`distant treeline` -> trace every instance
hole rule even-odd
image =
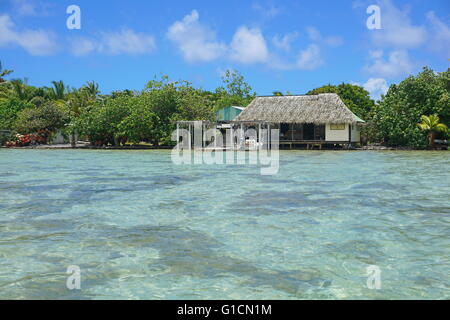
[[[4,70],[0,68],[0,130],[9,130],[13,132],[12,136],[0,138],[0,143],[14,138],[16,134],[34,134],[42,136],[42,141],[46,141],[59,130],[68,137],[75,136],[88,140],[94,145],[119,145],[144,142],[155,145],[172,145],[171,134],[176,120],[214,120],[216,110],[232,105],[247,106],[256,95],[240,73],[230,70],[223,75],[223,85],[213,91],[194,88],[189,81],[174,81],[165,76],[149,81],[142,91],[122,90],[106,95],[100,94],[98,83],[90,81],[80,88],[70,88],[61,81],[54,81],[50,87],[34,87],[19,79],[4,79],[10,76],[11,70]],[[363,133],[365,141],[381,143],[392,146],[407,146],[415,148],[425,148],[427,144],[427,133],[418,127],[422,115],[437,115],[443,123],[450,123],[450,69],[440,74],[425,67],[417,76],[410,76],[397,85],[392,85],[380,101],[374,102],[364,88],[353,84],[328,85],[315,89],[306,94],[312,94],[333,92],[338,94],[352,111],[367,122]],[[282,95],[280,91],[275,91],[273,95]],[[440,133],[444,139],[448,133]]]

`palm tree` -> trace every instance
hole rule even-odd
[[[2,69],[2,65],[0,60],[0,83],[5,82],[7,81],[3,79],[3,77],[8,75],[12,73],[13,71],[14,70]]]
[[[53,87],[49,88],[48,88],[51,98],[55,100],[65,100],[67,90],[65,85],[63,81],[52,81]]]
[[[439,122],[440,120],[438,116],[436,115],[429,115],[431,116],[422,115],[421,120],[422,121],[416,125],[423,131],[428,132],[429,144],[430,148],[434,148],[434,146],[435,134],[439,132],[446,132],[448,131],[448,127],[444,124]]]
[[[86,85],[82,88],[87,91],[89,96],[94,100],[98,97],[97,96],[100,92],[98,83],[97,83],[93,81],[88,81]]]
[[[98,88],[98,84],[90,80],[88,83],[78,90],[74,88],[67,96],[66,104],[69,109],[72,120],[70,126],[71,139],[71,143],[72,147],[76,147],[76,130],[74,126],[74,120],[78,118],[83,111],[98,100],[98,95],[99,91]]]
[[[27,84],[28,80],[25,78],[24,80],[20,79],[15,79],[8,81],[8,85],[11,94],[17,97],[21,100],[29,102],[29,101],[37,95],[37,92],[36,92],[30,88]]]
[[[21,79],[14,79],[9,82],[13,93],[16,96],[20,99],[23,100],[27,100],[27,97],[24,83],[23,82]]]

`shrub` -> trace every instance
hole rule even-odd
[[[53,103],[49,102],[38,108],[28,108],[21,111],[18,115],[15,124],[15,129],[22,134],[39,133],[47,137],[52,132],[64,127],[68,121],[68,117],[66,113]]]

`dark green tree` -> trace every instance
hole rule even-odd
[[[425,148],[427,145],[427,133],[419,129],[417,125],[423,115],[437,115],[443,124],[448,124],[450,119],[450,69],[444,72],[437,73],[429,68],[425,68],[416,76],[410,76],[397,85],[392,85],[385,96],[383,96],[379,104],[374,108],[372,121],[373,123],[373,138],[388,145],[399,146],[407,146],[415,148]]]
[[[64,127],[68,121],[68,115],[55,104],[51,102],[48,102],[38,108],[27,108],[19,112],[16,119],[14,127],[17,132],[24,134],[37,133],[43,131],[49,133],[55,132],[55,131]]]
[[[245,80],[242,74],[235,70],[227,70],[223,76],[222,75],[222,80],[224,85],[216,89],[215,95],[216,105],[215,109],[218,110],[228,106],[241,106],[245,107],[256,97],[256,93],[252,92],[252,88]]]
[[[370,93],[360,86],[349,84],[343,83],[337,86],[329,84],[312,90],[306,94],[311,95],[325,93],[337,93],[342,100],[351,111],[364,120],[370,120],[371,116],[372,116],[371,112],[375,106],[375,102],[370,98]]]

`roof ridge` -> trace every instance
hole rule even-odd
[[[284,95],[280,96],[274,95],[270,95],[256,96],[256,98],[269,98],[273,97],[274,98],[291,97],[311,97],[323,95],[339,95],[336,93],[321,93],[317,94],[311,95],[306,94],[294,95]]]

